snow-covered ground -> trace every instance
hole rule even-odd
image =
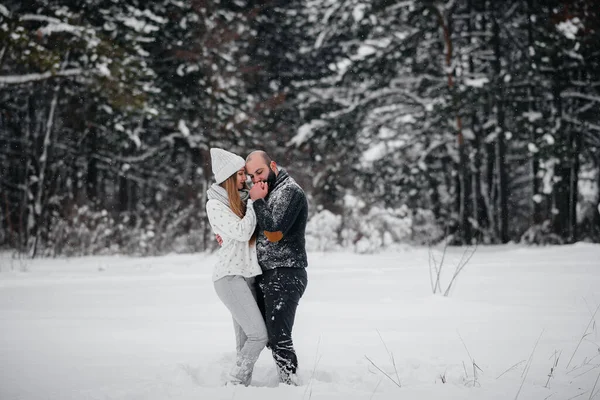
[[[214,293],[210,276],[214,255],[177,255],[153,258],[97,257],[18,262],[5,253],[0,255],[0,399],[197,399],[478,399],[600,399],[600,380],[592,392],[600,372],[600,311],[593,316],[600,302],[600,245],[580,244],[562,247],[526,248],[517,246],[479,247],[448,297],[431,294],[427,249],[413,248],[374,255],[342,253],[310,253],[309,284],[298,310],[294,335],[301,366],[299,387],[278,385],[274,366],[268,351],[263,352],[257,364],[251,388],[223,386],[224,376],[234,358],[234,336],[229,314]],[[442,287],[463,251],[453,247],[447,253]],[[475,379],[473,361],[479,368]]]

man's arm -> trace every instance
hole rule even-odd
[[[272,200],[273,207],[271,211],[264,199],[258,200],[254,202],[255,211],[257,216],[257,222],[261,230],[263,230],[268,240],[272,242],[276,242],[280,241],[293,225],[306,202],[305,196],[301,189],[291,188],[277,195],[277,199]]]

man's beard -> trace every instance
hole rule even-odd
[[[273,170],[271,169],[269,169],[269,174],[267,178],[266,182],[268,185],[268,191],[270,192],[274,186],[277,178]]]

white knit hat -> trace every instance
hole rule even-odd
[[[245,160],[241,157],[235,154],[219,148],[211,148],[210,151],[212,162],[212,170],[217,184],[220,184],[232,175],[245,166]]]

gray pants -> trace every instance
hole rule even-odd
[[[256,295],[254,287],[254,278],[247,278],[237,275],[223,277],[213,283],[218,296],[232,314],[236,339],[237,361],[230,374],[231,383],[250,384],[254,365],[267,342],[268,338],[266,327],[263,318],[256,301]]]

